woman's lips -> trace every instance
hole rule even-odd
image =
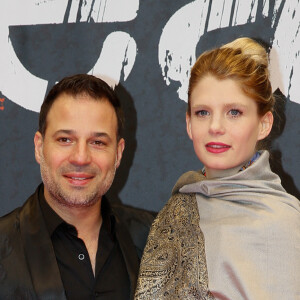
[[[210,142],[205,145],[207,151],[211,153],[222,153],[227,151],[232,147],[228,145],[223,143],[214,142]]]

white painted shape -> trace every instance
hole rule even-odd
[[[6,0],[0,5],[2,14],[1,13],[1,18],[6,18],[8,22],[7,25],[24,25],[39,24],[58,23],[62,23],[64,16],[67,4],[67,0],[46,0],[42,1],[22,0]]]
[[[272,21],[272,25],[273,27],[275,23],[275,19],[278,12],[278,10],[281,4],[284,3],[285,5],[286,0],[275,0],[274,11],[274,13]]]
[[[263,16],[268,17],[269,13],[269,0],[264,0],[263,9]]]
[[[128,76],[129,76],[134,65],[137,53],[137,46],[135,40],[132,38],[131,37],[128,41],[127,48],[125,49],[124,58],[124,80],[127,80]],[[129,35],[127,36],[129,37]]]
[[[93,20],[96,22],[103,22],[102,16],[101,18],[100,16],[100,10],[101,4],[104,2],[101,0],[95,0],[94,7],[94,11],[92,15]]]
[[[137,52],[137,49],[135,41],[130,35],[124,32],[112,32],[106,39],[103,44],[103,47],[99,58],[94,67],[89,73],[99,77],[106,81],[109,85],[113,87],[117,85],[120,81],[122,72],[124,72],[125,80],[126,80],[132,69],[134,65]]]
[[[83,1],[83,4],[81,10],[81,17],[80,22],[87,22],[89,21],[88,18],[92,8],[92,4],[93,0],[87,0]],[[96,11],[92,12],[92,16],[95,16],[95,12]]]
[[[91,10],[93,2],[93,0],[85,0],[81,10],[81,17],[80,22],[85,22],[89,21],[89,15],[91,11],[91,17],[95,22],[104,22],[129,21],[136,18],[139,5],[139,0],[126,0],[128,1],[120,0],[107,0],[95,1],[92,11]]]
[[[250,19],[252,23],[255,22],[257,13],[258,1],[259,0],[252,0],[253,2],[253,6],[251,7],[250,14]],[[246,2],[245,0],[244,3]],[[261,17],[260,15],[259,17]],[[262,13],[263,15],[263,12]]]
[[[103,1],[101,0],[99,4],[98,11],[96,18],[97,22],[103,22],[104,16],[106,5],[105,6],[105,1]]]
[[[270,60],[271,78],[273,90],[279,88],[284,95],[290,98],[290,100],[300,104],[299,88],[300,76],[300,5],[298,1],[289,1],[291,2],[286,2],[275,34],[273,45],[270,54]]]
[[[72,1],[69,14],[68,23],[75,23],[76,21],[79,5],[79,0],[72,0]]]
[[[11,23],[11,18],[13,15],[13,11],[7,3],[4,4],[4,11],[6,12],[0,20],[0,43],[1,47],[0,64],[0,89],[3,95],[15,103],[27,109],[34,111],[39,111],[41,103],[44,97],[47,85],[48,82],[33,75],[25,69],[18,59],[10,42],[9,37],[9,31],[8,27]],[[11,0],[11,4],[16,5],[18,1]],[[18,8],[18,14],[20,9]]]
[[[1,67],[6,72],[0,72],[0,88],[2,93],[15,103],[29,110],[37,112],[40,110],[40,106],[44,98],[48,82],[35,76],[26,70],[15,55],[15,54],[10,42],[8,47],[6,48],[7,52],[1,54],[7,59],[3,60],[1,58]]]
[[[250,15],[251,17],[251,22],[254,22],[256,17],[257,4],[257,0],[251,0],[247,1],[243,0],[237,0],[235,6],[235,11],[233,19],[233,23],[232,26],[242,25],[247,23],[249,18]]]
[[[62,23],[64,18],[68,2],[68,0],[5,0],[0,4],[1,12],[3,12],[0,18],[5,18],[10,21],[6,24],[13,25],[24,25],[41,24]],[[98,22],[123,22],[130,21],[136,18],[139,7],[139,0],[96,0],[92,16]],[[73,0],[68,21],[70,23],[75,23],[79,5],[79,0]],[[85,0],[86,4],[82,7],[81,11],[82,17],[81,21],[86,22],[88,14],[91,8],[92,0]],[[103,13],[103,17],[99,18],[99,7],[101,3]]]
[[[222,28],[227,27],[231,24],[229,24],[230,18],[232,7],[232,3],[233,1],[231,0],[229,1],[225,1],[223,13],[222,17],[222,21],[220,27]]]
[[[221,1],[212,1],[211,15],[210,16],[208,27],[208,31],[215,30],[213,29],[228,27],[229,25],[231,9],[232,9],[232,4],[233,0],[225,0]]]
[[[9,40],[9,25],[24,25],[54,23],[62,23],[67,4],[67,0],[48,0],[43,1],[15,0],[8,0],[1,5],[1,10],[5,12],[0,19],[0,42],[1,46],[0,65],[0,91],[10,100],[26,109],[39,112],[41,104],[44,98],[48,82],[35,76],[25,69],[17,57]],[[107,68],[108,74],[114,78],[115,82],[119,82],[122,68],[126,79],[130,73],[135,61],[136,53],[136,43],[132,38],[128,38],[128,34],[122,33],[119,35],[113,35],[107,39],[109,45],[114,39],[114,44],[109,47],[110,51],[104,50],[105,58],[99,60],[97,65],[95,66],[94,71],[98,71],[101,64],[101,71],[104,75]],[[133,0],[132,2],[135,12],[137,0]],[[127,61],[127,65],[122,66],[123,59]],[[118,51],[113,51],[113,49],[118,49]],[[127,56],[124,58],[125,52]],[[111,62],[108,65],[107,61]]]
[[[103,18],[103,22],[121,21],[125,22],[126,21],[130,21],[136,18],[138,10],[139,10],[139,0],[106,0],[106,4],[105,11]]]
[[[139,7],[139,0],[100,0],[95,1],[94,8],[92,12],[91,16],[95,22],[125,22],[130,21],[136,18]],[[90,11],[93,0],[86,1],[81,10],[82,17],[80,21],[82,22],[86,22]],[[72,20],[76,20],[77,11],[78,9],[78,4],[75,14],[75,8],[72,12]]]
[[[182,84],[177,91],[180,99],[187,101],[187,95],[188,81],[191,67],[195,62],[195,52],[197,44],[204,31],[209,1],[205,0],[198,0],[186,5],[177,11],[169,20],[163,29],[159,44],[159,50],[158,57],[164,79],[167,85],[170,85],[170,80],[178,81]]]

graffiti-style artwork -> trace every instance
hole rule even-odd
[[[2,110],[3,112],[4,108],[4,104],[5,98],[0,98],[0,110]]]
[[[289,100],[300,104],[299,88],[297,87],[297,83],[300,82],[300,5],[299,1],[283,1],[284,5],[278,22],[272,43],[272,47],[270,55],[271,63],[271,75],[273,88],[279,88],[282,92]]]
[[[138,48],[134,37],[135,31],[128,23],[133,22],[139,12],[139,1],[70,1],[53,0],[28,2],[13,0],[6,3],[3,10],[8,12],[7,17],[1,18],[0,40],[2,47],[1,65],[3,66],[0,76],[2,92],[24,108],[38,112],[42,100],[46,90],[62,77],[78,72],[94,74],[102,77],[113,86],[117,85],[121,78],[125,81],[134,66]],[[299,35],[300,12],[298,1],[227,1],[217,1],[197,0],[187,4],[174,13],[164,26],[158,46],[158,60],[161,67],[163,78],[168,86],[172,82],[179,82],[178,94],[180,99],[187,101],[187,85],[190,69],[198,55],[205,50],[247,33],[254,33],[269,45],[271,52],[272,74],[274,90],[278,88],[292,101],[300,103],[296,93],[296,82],[300,80]],[[17,81],[21,83],[18,89],[14,89],[11,83]],[[22,100],[30,90],[27,101]]]
[[[0,126],[2,130],[0,140],[0,193],[5,198],[0,207],[0,215],[23,203],[40,181],[39,166],[35,163],[32,138],[37,127],[38,112],[43,99],[49,88],[63,77],[76,73],[88,73],[101,77],[115,88],[121,99],[126,118],[125,131],[126,146],[121,165],[117,172],[117,177],[111,189],[111,198],[135,206],[157,211],[164,205],[177,178],[186,171],[203,167],[194,154],[192,145],[186,134],[185,119],[188,81],[191,67],[202,52],[241,36],[248,36],[263,42],[270,54],[272,88],[282,96],[280,112],[283,116],[283,127],[273,143],[274,156],[279,165],[275,169],[281,177],[285,188],[291,193],[300,197],[299,150],[300,92],[298,86],[300,79],[300,2],[296,0],[287,1],[283,0],[171,0],[167,1],[117,0],[5,0],[0,2],[0,41],[1,45],[0,66]]]
[[[274,91],[278,88],[292,101],[300,103],[300,98],[297,94],[297,84],[300,80],[300,66],[299,50],[300,38],[299,34],[300,16],[300,6],[298,1],[213,1],[197,0],[186,5],[176,12],[164,27],[159,45],[159,61],[164,79],[167,85],[173,82],[179,82],[178,94],[180,99],[187,101],[187,87],[190,70],[197,57],[204,51],[243,35],[255,36],[266,44],[271,52],[271,66],[273,86]]]
[[[0,81],[2,92],[13,101],[25,108],[38,112],[46,91],[60,79],[65,76],[76,73],[89,73],[102,77],[113,86],[119,83],[121,76],[126,80],[134,64],[137,51],[136,44],[133,38],[125,31],[127,24],[135,18],[138,7],[138,1],[122,1],[118,0],[110,1],[69,1],[56,0],[40,1],[13,1],[7,1],[2,11],[6,11],[7,17],[1,18],[0,23],[1,28],[0,39],[2,47]],[[14,86],[14,82],[18,82],[18,90]]]

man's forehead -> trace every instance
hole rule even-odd
[[[46,125],[49,126],[51,121],[51,126],[56,124],[58,122],[62,123],[73,122],[77,120],[85,119],[88,124],[92,120],[94,120],[94,124],[99,124],[106,123],[107,126],[117,127],[117,116],[113,106],[106,98],[99,99],[95,99],[85,95],[81,95],[76,98],[74,96],[65,94],[58,97],[50,109],[48,113],[46,121]]]
[[[53,104],[59,100],[60,99],[68,99],[76,101],[81,100],[93,101],[98,102],[107,102],[110,104],[111,104],[107,97],[106,96],[102,96],[96,97],[91,95],[87,92],[83,92],[74,94],[74,93],[66,91],[61,93],[55,98]]]
[[[112,108],[116,116],[116,114],[115,109],[108,99],[106,97],[96,98],[84,93],[74,95],[66,93],[62,93],[55,99],[51,107],[48,112],[48,116],[51,112],[51,111],[55,110],[57,106],[61,109],[61,107],[68,106],[67,104],[73,108],[77,106],[82,106],[82,104],[86,104],[89,105],[89,103],[94,103],[105,104],[100,106],[99,107],[100,110],[104,110],[108,109],[108,107]]]

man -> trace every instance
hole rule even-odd
[[[39,129],[34,136],[35,156],[40,168],[43,182],[22,207],[1,218],[0,223],[0,299],[109,299],[126,300],[133,297],[139,265],[139,259],[137,251],[142,252],[152,220],[152,215],[137,209],[115,206],[111,208],[104,195],[110,187],[121,160],[126,141],[121,137],[123,124],[122,113],[119,101],[112,89],[103,81],[93,76],[83,74],[65,78],[52,88],[42,104],[39,121]]]

